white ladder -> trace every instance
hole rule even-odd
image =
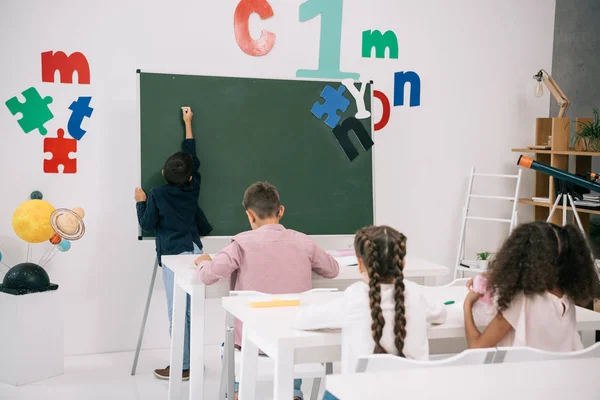
[[[519,169],[517,175],[489,174],[483,173],[476,173],[474,166],[471,171],[463,213],[459,243],[455,266],[454,279],[458,278],[459,272],[467,272],[476,273],[481,271],[472,260],[465,260],[465,237],[466,225],[468,220],[475,220],[505,223],[509,223],[509,236],[517,222],[518,215],[517,210],[518,199],[521,179],[521,169]],[[469,216],[469,207],[471,198],[491,199],[496,200],[507,200],[513,202],[511,219],[483,217],[481,216]],[[514,193],[514,197],[506,196],[478,195],[472,193],[473,182],[475,177],[503,178],[516,179],[516,188]],[[469,265],[469,267],[462,266]]]

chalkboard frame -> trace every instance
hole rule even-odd
[[[138,137],[140,146],[137,155],[137,162],[139,167],[137,179],[141,187],[142,177],[142,134],[141,129],[142,125],[141,118],[141,73],[148,74],[179,75],[201,77],[248,79],[278,81],[311,82],[337,83],[342,84],[342,80],[314,78],[309,79],[279,78],[272,78],[249,76],[209,75],[200,75],[182,72],[149,71],[140,69],[136,69],[136,92],[137,112],[138,118],[136,118]],[[375,146],[368,150],[371,152],[371,187],[372,192],[371,201],[372,213],[371,223],[375,225],[376,207],[376,196],[375,167],[376,163]],[[370,109],[371,117],[369,117],[371,138],[375,144],[375,122],[373,116],[374,101],[375,99],[374,93],[375,89],[373,80],[363,81],[355,80],[353,84],[369,84]],[[318,238],[352,238],[355,234],[344,233],[340,234],[307,234],[318,240]],[[218,240],[229,239],[235,235],[210,235],[201,237],[204,239],[211,239]],[[144,236],[141,228],[138,224],[138,241],[155,240],[156,236]]]

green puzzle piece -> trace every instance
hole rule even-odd
[[[20,112],[23,116],[18,122],[25,134],[38,129],[41,135],[46,135],[47,131],[43,125],[54,117],[48,106],[49,104],[53,102],[53,98],[49,96],[42,98],[35,87],[31,87],[21,93],[26,100],[25,103],[20,102],[16,96],[10,99],[5,104],[13,116]]]

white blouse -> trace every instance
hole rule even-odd
[[[513,329],[500,341],[499,346],[527,346],[542,350],[557,352],[568,352],[582,349],[583,345],[576,329],[576,307],[572,300],[565,295],[561,298],[546,291],[544,294],[527,296],[521,293],[512,300],[508,308],[502,313],[505,319],[509,322]]]
[[[304,330],[334,328],[342,329],[342,373],[355,373],[358,358],[373,354],[375,344],[372,337],[371,326],[372,321],[370,308],[369,285],[362,281],[354,284],[347,288],[341,298],[326,304],[301,307],[297,315],[294,328]],[[446,319],[446,307],[442,304],[432,304],[428,302],[418,285],[413,282],[405,280],[405,284],[406,334],[403,351],[406,358],[420,360],[427,360],[429,355],[427,332],[428,323],[443,323]],[[398,354],[394,341],[395,301],[393,284],[381,284],[381,306],[385,323],[380,344],[390,354]]]

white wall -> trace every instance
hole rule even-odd
[[[238,1],[106,1],[100,2],[27,0],[0,3],[0,51],[4,60],[0,77],[0,100],[5,101],[31,86],[54,98],[52,109],[56,117],[46,125],[51,136],[66,123],[70,114],[66,108],[78,95],[91,95],[94,114],[82,125],[89,133],[79,142],[77,175],[49,175],[42,173],[42,138],[36,131],[25,136],[6,107],[0,104],[0,166],[3,172],[0,223],[0,245],[15,259],[24,260],[26,247],[11,231],[11,213],[36,188],[56,207],[85,206],[87,234],[68,254],[59,254],[47,268],[53,281],[60,284],[65,296],[66,354],[76,354],[134,349],[154,257],[153,242],[138,242],[133,193],[138,180],[139,141],[135,70],[197,74],[293,78],[297,69],[316,67],[319,35],[318,18],[301,24],[298,20],[299,1],[271,0],[275,16],[267,21],[251,18],[253,35],[265,27],[278,35],[272,53],[255,59],[240,51],[233,36],[233,11]],[[535,117],[547,115],[549,98],[534,99],[532,74],[541,67],[550,68],[555,0],[461,0],[449,1],[345,0],[343,21],[342,70],[357,70],[393,100],[393,72],[415,70],[422,80],[421,107],[393,107],[389,126],[375,134],[376,182],[376,220],[400,228],[409,238],[409,252],[451,266],[455,254],[459,221],[469,168],[473,165],[490,172],[515,172],[516,155],[509,149],[533,142]],[[41,83],[40,53],[50,50],[85,53],[91,67],[91,86]],[[361,32],[368,29],[393,30],[399,39],[399,59],[361,59]],[[144,344],[148,348],[167,346],[168,336],[163,287],[158,280]],[[489,248],[499,240],[500,230],[495,228],[471,234],[473,251]],[[214,251],[219,245],[206,240],[207,250]],[[45,244],[34,247],[38,255],[45,249]],[[211,110],[195,110],[196,118]],[[221,326],[213,330],[215,342]]]

